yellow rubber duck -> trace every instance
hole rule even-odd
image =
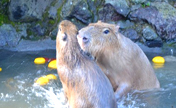
[[[43,86],[44,85],[48,84],[49,83],[49,79],[45,76],[38,78],[35,83],[36,83]]]
[[[46,77],[50,80],[57,80],[57,77],[56,76],[52,74],[48,74]]]
[[[52,60],[48,65],[49,68],[53,69],[57,69],[57,65],[56,60]]]
[[[2,69],[0,66],[0,71],[1,73]]]
[[[39,58],[35,58],[34,63],[37,64],[45,64],[46,62],[45,58],[43,57],[37,57]]]
[[[165,63],[165,59],[164,58],[160,56],[157,56],[152,59],[153,63],[163,63],[161,64]]]

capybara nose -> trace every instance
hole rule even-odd
[[[79,33],[77,36],[77,37],[80,41],[80,38],[83,43],[87,43],[89,41],[88,37],[80,35]]]
[[[86,37],[83,37],[82,39],[84,43],[86,43],[90,40]]]

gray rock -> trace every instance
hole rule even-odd
[[[129,21],[130,20],[124,20],[126,21],[119,20],[121,21],[118,21],[117,25],[121,26],[119,27],[124,29],[127,28],[134,26],[134,23]]]
[[[7,44],[6,41],[4,34],[3,35],[1,28],[0,31],[0,47],[2,47],[6,45]]]
[[[92,22],[97,22],[99,18],[98,15],[98,10],[104,6],[104,0],[87,0],[87,3],[89,7],[88,10],[91,12],[92,16]]]
[[[152,47],[162,47],[163,46],[163,42],[160,40],[153,40],[151,41],[145,41],[145,43],[144,44],[149,47],[151,48]]]
[[[146,0],[131,0],[132,3],[134,3],[138,4],[146,2]]]
[[[158,37],[154,30],[150,27],[148,26],[146,26],[143,30],[142,32],[143,36],[146,40],[153,40],[157,38]]]
[[[143,51],[147,53],[147,52],[152,53],[150,52],[155,53],[162,53],[162,48],[158,47],[151,47],[151,48],[144,45],[144,44],[137,42],[136,43]]]
[[[47,39],[35,41],[25,40],[21,40],[19,44],[15,47],[9,47],[11,48],[7,47],[5,47],[3,48],[9,50],[14,51],[35,51],[50,50],[55,50],[56,48],[56,41],[55,40],[51,40],[50,38]]]
[[[128,4],[126,0],[105,0],[105,4],[110,4],[115,8],[117,12],[125,17],[127,16],[130,11],[129,5]]]
[[[27,22],[36,20],[41,19],[42,19],[42,16],[48,6],[50,6],[50,4],[55,0],[11,0],[9,6],[9,16],[10,20],[15,21],[20,21]]]
[[[55,19],[57,16],[57,8],[56,8],[52,6],[51,7],[49,11],[48,10],[49,16],[50,18]]]
[[[58,9],[60,9],[64,2],[64,0],[55,0],[55,2],[54,0],[52,4],[53,4],[55,5],[51,6],[49,10],[48,9],[49,18],[55,19],[59,17],[57,16],[58,12]]]
[[[165,61],[168,62],[176,62],[176,57],[174,56],[173,56],[167,55],[169,56],[164,56]]]
[[[118,14],[115,9],[111,4],[108,4],[104,5],[104,7],[100,9],[98,13],[99,19],[100,20],[105,22],[114,21],[115,22],[119,20],[123,19],[122,15]]]
[[[124,31],[123,34],[125,36],[131,39],[132,41],[136,42],[139,38],[138,34],[137,33],[134,29],[128,29]]]
[[[164,2],[155,2],[150,4],[152,5],[152,6],[144,8],[139,8],[139,9],[134,11],[130,13],[129,18],[132,20],[142,20],[146,21],[150,24],[156,28],[156,31],[158,35],[162,38],[167,40],[174,39],[176,38],[176,9],[169,4]]]
[[[15,29],[12,25],[8,24],[3,24],[0,28],[0,39],[3,39],[1,40],[0,41],[0,46],[2,47],[6,45],[10,47],[15,47],[17,45],[21,38],[17,33]]]
[[[91,21],[92,16],[90,11],[88,9],[88,5],[86,1],[78,0],[68,0],[63,6],[61,13],[62,18],[67,18],[71,19],[75,18],[82,22],[86,24],[90,23]]]
[[[92,14],[91,13],[88,9],[88,5],[85,1],[81,1],[77,3],[73,9],[71,13],[70,17],[74,16],[75,18],[86,24],[90,23],[92,18]]]
[[[27,37],[27,29],[28,25],[31,25],[29,24],[23,23],[19,25],[15,25],[15,27],[19,36],[22,37]]]
[[[63,5],[61,13],[62,18],[65,18],[71,15],[72,9],[73,11],[74,6],[78,4],[78,2],[82,1],[80,0],[67,0],[67,2]]]
[[[35,27],[31,28],[31,31],[38,36],[43,36],[45,33],[45,28],[43,28],[39,25],[41,24],[37,24]]]

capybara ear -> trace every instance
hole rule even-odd
[[[117,36],[119,29],[119,27],[121,26],[117,25],[115,27],[115,33]]]
[[[116,25],[116,30],[118,31],[120,27],[119,25]]]
[[[99,20],[98,21],[97,23],[101,23],[103,21]]]

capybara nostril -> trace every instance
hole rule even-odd
[[[67,39],[67,34],[65,32],[64,35],[62,39],[64,41],[68,40]]]
[[[83,42],[86,43],[90,40],[86,37],[83,37]]]

